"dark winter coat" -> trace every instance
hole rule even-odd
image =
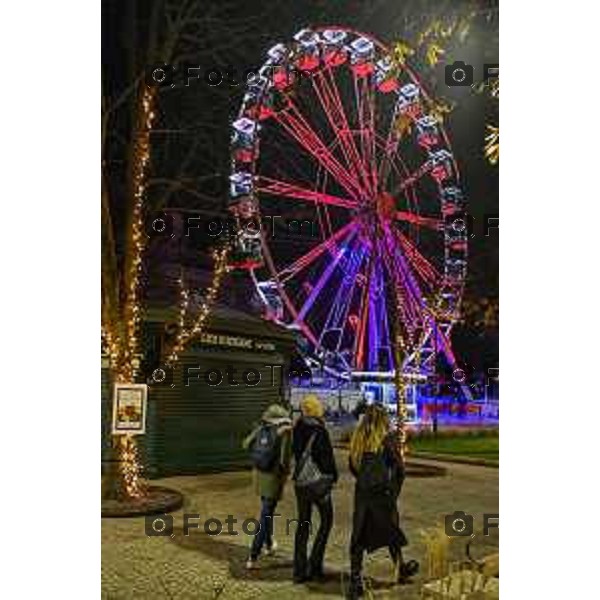
[[[316,434],[311,450],[311,456],[313,460],[318,467],[322,474],[333,475],[333,483],[337,482],[338,474],[331,441],[323,420],[312,417],[301,416],[297,421],[293,429],[292,440],[292,450],[295,460],[295,466],[294,479],[302,455],[312,435]]]
[[[385,439],[382,450],[384,463],[389,470],[390,482],[384,491],[379,490],[375,493],[361,490],[355,485],[352,543],[370,552],[382,547],[394,546],[399,547],[407,545],[408,541],[399,524],[399,515],[397,502],[405,476],[405,470],[395,448],[394,436],[390,435]],[[358,478],[360,473],[350,462],[350,469],[353,475]]]

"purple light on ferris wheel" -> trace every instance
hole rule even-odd
[[[376,262],[373,267],[373,276],[370,281],[369,300],[369,304],[372,308],[369,312],[369,341],[368,364],[368,370],[373,370],[378,367],[378,363],[380,343],[379,326],[381,315],[379,310],[381,302],[381,294],[378,298],[377,289],[381,285],[379,265]]]
[[[297,321],[303,321],[305,315],[312,307],[315,301],[321,292],[325,284],[328,282],[340,260],[347,250],[349,242],[356,233],[356,227],[353,227],[345,242],[335,255],[334,259],[330,262],[317,283],[313,288],[305,302],[301,310],[298,314]]]
[[[425,300],[458,307],[466,272],[466,245],[443,229],[448,216],[464,209],[455,160],[442,122],[427,114],[431,99],[408,60],[399,74],[390,61],[390,50],[372,36],[341,27],[315,27],[299,31],[293,38],[269,47],[266,64],[274,74],[269,78],[261,74],[249,84],[238,116],[233,125],[231,196],[237,202],[250,194],[256,201],[258,215],[280,214],[284,219],[309,210],[318,222],[319,237],[300,241],[296,251],[285,250],[280,240],[263,239],[263,260],[251,267],[253,280],[259,289],[262,281],[272,282],[270,289],[279,300],[281,323],[302,333],[311,356],[330,362],[330,368],[352,372],[391,372],[396,368],[392,349],[391,318],[397,319],[404,345],[412,352],[429,314]],[[451,310],[445,324],[434,323],[430,339],[451,359],[449,333],[457,311]],[[400,143],[396,125],[399,115],[411,122]],[[291,72],[310,71],[310,77],[289,77],[280,69],[289,67]],[[278,99],[285,94],[284,110]],[[277,83],[278,67],[283,81]]]

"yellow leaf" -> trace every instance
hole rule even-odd
[[[405,134],[410,133],[411,127],[411,118],[404,114],[400,114],[396,119],[394,126],[398,137],[402,137]]]
[[[493,165],[497,164],[499,160],[499,127],[488,125],[486,127],[488,132],[485,138],[485,155],[489,162]]]
[[[392,58],[392,62],[398,65],[404,65],[408,56],[414,55],[414,51],[411,47],[407,42],[401,40],[393,46]]]
[[[439,61],[441,55],[445,53],[444,49],[436,43],[431,43],[427,50],[426,56],[426,60],[430,66],[436,65]]]

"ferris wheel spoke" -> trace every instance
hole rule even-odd
[[[412,305],[414,309],[414,316],[418,319],[423,303],[423,296],[419,287],[413,275],[403,254],[398,248],[388,230],[386,234],[386,242],[388,246],[394,262],[397,266],[397,271],[401,276],[404,289],[407,291],[407,295],[412,301]]]
[[[441,281],[442,277],[438,270],[423,255],[406,235],[394,228],[393,233],[396,237],[404,253],[423,280],[432,285]]]
[[[346,191],[353,199],[361,196],[362,190],[356,178],[347,171],[340,163],[303,116],[291,98],[288,96],[288,108],[275,114],[275,118],[292,138],[312,156]]]
[[[418,328],[421,314],[420,307],[413,294],[405,274],[400,267],[396,258],[392,257],[390,262],[398,275],[396,279],[397,285],[396,290],[400,297],[405,308],[405,312],[406,318],[404,319],[408,330],[412,333]]]
[[[348,249],[349,242],[355,234],[356,230],[351,230],[333,259],[327,266],[318,281],[311,291],[302,308],[296,318],[296,322],[304,321],[306,316],[311,309],[314,303],[325,285],[329,280],[343,255],[345,254]]]
[[[353,271],[350,280],[349,290],[344,308],[341,314],[340,328],[341,332],[340,338],[338,341],[337,351],[339,352],[345,336],[347,326],[350,322],[350,312],[355,295],[355,289],[361,285],[360,270],[365,259],[368,259],[369,254],[366,248],[361,253]]]
[[[424,296],[418,283],[400,247],[394,242],[394,238],[390,229],[386,227],[386,242],[399,268],[398,272],[401,274],[404,288],[407,292],[407,296],[411,298],[413,309],[413,315],[416,324],[423,325],[426,321]]]
[[[354,290],[357,284],[357,276],[362,263],[367,253],[367,247],[363,246],[353,250],[349,260],[349,267],[338,290],[338,292],[330,310],[323,330],[319,339],[319,343],[321,343],[326,332],[337,329],[340,333],[336,347],[336,352],[340,352],[341,345],[344,337],[350,309],[354,295]]]
[[[435,354],[437,354],[439,348],[443,354],[447,362],[451,369],[455,369],[458,365],[456,357],[452,348],[448,333],[448,329],[444,330],[443,326],[439,323],[433,314],[429,313],[429,319],[428,326],[434,341]],[[465,397],[469,401],[473,400],[471,388],[466,383],[462,383],[460,386]]]
[[[368,370],[375,370],[380,369],[382,365],[381,353],[382,349],[387,351],[388,364],[391,365],[391,348],[389,343],[386,300],[384,290],[384,283],[382,275],[381,262],[375,262],[373,269],[373,276],[371,279],[371,288],[369,292],[369,302],[373,305],[369,312],[369,336],[368,340],[369,356]]]
[[[378,245],[378,251],[390,279],[393,284],[394,290],[394,296],[392,300],[395,306],[398,319],[396,326],[403,324],[404,336],[411,336],[414,329],[414,319],[411,315],[409,301],[407,298],[403,283],[401,281],[395,262],[387,249],[387,245],[381,241]],[[406,340],[409,344],[410,346],[410,340]]]
[[[285,305],[293,319],[295,319],[297,315],[296,309],[287,294],[282,283],[275,276],[273,283],[278,291]],[[265,241],[264,232],[261,236],[261,244],[265,260],[271,273],[275,273],[275,267],[270,253]],[[306,337],[311,343],[316,344],[316,339],[313,333],[307,325],[303,323],[300,323],[300,328]]]
[[[368,195],[366,191],[370,185],[368,174],[362,161],[351,130],[331,67],[328,66],[324,71],[320,71],[311,78],[311,83],[331,127],[339,143],[340,149],[349,168],[355,173],[360,174],[362,196],[366,199]]]
[[[352,220],[341,228],[332,236],[327,239],[296,260],[290,265],[277,273],[277,278],[283,283],[296,275],[321,256],[324,252],[329,251],[334,248],[338,241],[344,237],[349,231],[358,227],[356,222]]]
[[[383,280],[382,265],[378,264],[378,276],[381,288],[380,301],[380,315],[376,323],[381,326],[381,334],[380,338],[383,342],[380,342],[381,347],[387,349],[388,363],[390,369],[393,364],[392,348],[390,338],[388,318],[388,313],[387,300],[383,285]]]
[[[383,156],[379,164],[377,177],[378,179],[378,184],[381,189],[384,189],[388,178],[393,159],[393,154],[395,153],[395,149],[390,153],[388,153],[387,146],[386,144],[386,148],[383,152]]]
[[[375,129],[375,106],[373,90],[370,83],[370,79],[365,77],[358,78],[355,74],[354,79],[354,86],[357,110],[358,123],[360,135],[360,143],[363,163],[369,179],[369,188],[373,196],[377,191],[378,177],[376,160]]]
[[[406,302],[412,329],[416,329],[423,320],[422,310],[424,305],[423,296],[419,287],[404,257],[392,235],[389,227],[385,227],[385,246],[395,270],[402,295]]]
[[[396,105],[393,111],[387,137],[383,145],[383,149],[381,151],[382,156],[378,168],[378,184],[383,189],[387,180],[391,166],[393,161],[393,157],[397,150],[400,137],[397,130],[396,125],[398,114],[398,109]]]
[[[372,276],[370,280],[368,299],[370,306],[368,312],[368,355],[367,370],[371,370],[377,367],[378,361],[377,355],[380,343],[378,316],[378,306],[380,303],[377,294],[377,287],[379,283],[377,275],[378,271],[377,264],[374,264],[372,271]]]
[[[443,230],[444,224],[442,220],[434,217],[425,217],[409,211],[397,211],[394,218],[398,221],[408,222],[408,223],[429,228],[438,231]]]
[[[416,184],[423,176],[427,174],[432,170],[434,166],[433,162],[429,160],[425,162],[416,170],[402,181],[400,185],[392,192],[392,196],[396,197],[404,192],[407,188]]]
[[[370,310],[369,293],[371,285],[371,279],[374,261],[370,256],[366,270],[367,273],[361,296],[360,305],[360,312],[358,318],[358,334],[355,338],[355,345],[354,349],[355,365],[357,370],[364,370],[365,339],[367,330],[368,320]]]
[[[259,176],[255,189],[259,192],[265,194],[285,197],[302,200],[306,200],[311,202],[352,209],[356,209],[359,204],[355,201],[319,192],[290,183],[262,176]]]

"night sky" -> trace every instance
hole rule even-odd
[[[443,66],[458,59],[474,65],[476,82],[482,78],[483,63],[498,63],[498,21],[497,2],[399,2],[395,0],[375,1],[258,3],[223,0],[218,2],[182,2],[179,7],[191,6],[195,21],[185,32],[166,62],[198,64],[202,69],[231,67],[239,73],[262,64],[267,49],[279,42],[286,42],[299,30],[312,24],[333,24],[351,27],[371,34],[387,44],[403,38],[413,45],[432,18],[445,19],[472,14],[470,31],[464,42],[451,44],[438,65],[432,68],[419,61],[413,63],[428,88],[436,97],[455,106],[446,119],[446,124],[475,226],[469,249],[469,272],[466,295],[474,297],[498,297],[498,231],[485,238],[483,228],[484,214],[498,214],[498,168],[489,164],[482,153],[486,123],[497,123],[497,103],[485,93],[475,93],[468,87],[450,88],[444,84]],[[223,213],[227,204],[230,163],[230,127],[237,114],[244,91],[242,86],[209,86],[203,81],[194,81],[186,88],[176,77],[177,87],[161,89],[158,108],[159,114],[152,137],[152,165],[148,196],[153,209],[182,208],[208,215]],[[172,10],[168,15],[164,2],[150,1],[145,2],[105,0],[103,4],[102,43],[103,96],[106,107],[115,106],[104,151],[117,229],[123,229],[119,216],[119,200],[128,190],[126,171],[131,128],[132,95],[126,94],[136,79],[141,80],[148,65],[163,61],[168,43],[167,29],[177,16]],[[497,357],[497,336],[480,332],[475,336],[467,330],[456,334],[458,344],[465,347],[471,361],[485,352]],[[173,178],[182,183],[174,189],[169,183]]]

